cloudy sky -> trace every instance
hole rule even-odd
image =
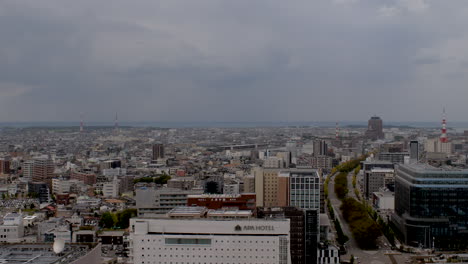
[[[467,121],[468,101],[468,0],[308,0],[304,1],[250,0],[184,0],[134,0],[81,0],[77,1],[49,0],[2,0],[0,4],[0,121],[77,121],[82,111],[87,121],[112,121],[117,111],[121,121],[304,121],[367,120],[370,115],[376,114],[389,121],[440,121],[442,107],[446,105],[448,120]]]

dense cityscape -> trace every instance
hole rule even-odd
[[[0,264],[404,264],[468,264],[468,88],[468,0],[320,0],[308,1],[234,0],[78,0],[0,0]]]
[[[119,127],[117,121],[113,127],[85,127],[83,121],[79,127],[3,127],[0,132],[1,157],[0,161],[1,195],[0,259],[10,263],[308,263],[443,263],[466,259],[468,218],[466,214],[468,131],[447,130],[445,118],[441,128],[425,128],[386,126],[380,117],[371,116],[367,126],[321,127],[306,126],[239,128],[185,128]]]

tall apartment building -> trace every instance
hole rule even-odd
[[[278,206],[278,194],[281,193],[279,189],[278,180],[280,169],[264,168],[258,167],[253,169],[253,173],[255,178],[255,192],[257,196],[257,206],[265,206],[267,207]],[[280,190],[284,193],[285,190]]]
[[[164,158],[164,145],[162,144],[154,144],[152,147],[152,160],[156,160],[162,158]]]
[[[34,162],[33,160],[29,160],[24,162],[23,161],[22,168],[23,180],[27,182],[32,181],[33,172]]]
[[[23,163],[23,179],[26,181],[43,182],[47,183],[49,189],[52,189],[52,179],[54,176],[54,171],[55,167],[53,162],[50,158],[42,157],[44,158],[39,158],[32,160],[27,161]]]
[[[396,172],[395,199],[395,213],[392,217],[392,220],[396,225],[404,236],[405,242],[415,246],[422,246],[427,248],[434,247],[438,249],[465,249],[468,245],[468,211],[467,207],[468,195],[468,170],[453,169],[445,168],[437,168],[424,164],[397,165]]]
[[[7,159],[3,158],[4,159],[0,159],[0,174],[8,174],[10,173],[10,169],[11,161]]]
[[[70,179],[73,179],[81,181],[85,184],[90,185],[92,185],[96,183],[96,175],[92,173],[88,173],[76,171],[73,170],[70,175]]]
[[[328,147],[327,143],[323,140],[314,140],[313,143],[313,155],[316,156],[320,156],[327,155],[328,153]]]

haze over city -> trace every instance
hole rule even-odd
[[[468,6],[464,0],[441,1],[429,0],[391,0],[385,1],[363,0],[273,1],[89,1],[24,1],[9,0],[0,2],[0,122],[37,121],[78,121],[82,112],[86,121],[112,121],[116,111],[121,121],[226,121],[230,122],[325,121],[364,121],[374,113],[390,121],[440,121],[443,105],[447,108],[449,121],[466,121],[468,89],[466,89],[468,64]]]
[[[468,0],[316,0],[312,1],[236,0],[100,0],[4,0],[0,2],[0,263],[17,264],[386,264],[468,263],[468,103],[468,29]]]

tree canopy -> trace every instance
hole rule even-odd
[[[340,208],[342,212],[344,218],[348,223],[352,232],[353,236],[360,247],[364,249],[371,249],[376,248],[376,241],[379,236],[381,236],[381,232],[379,227],[375,221],[371,219],[364,206],[364,205],[359,202],[353,198],[348,197],[343,200]]]

